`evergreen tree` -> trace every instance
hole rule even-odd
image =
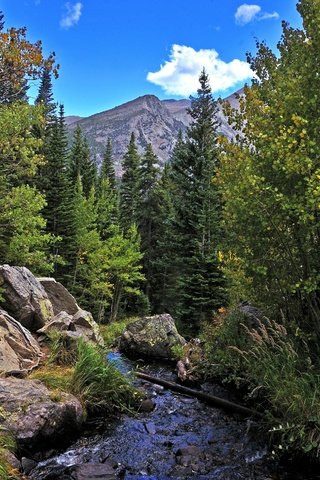
[[[120,190],[120,222],[122,227],[126,232],[133,224],[137,223],[137,217],[140,195],[140,159],[135,142],[135,137],[132,132],[129,145],[123,161],[123,173]]]
[[[72,202],[72,190],[67,172],[68,145],[66,129],[64,122],[64,109],[62,104],[59,109],[59,116],[51,126],[48,132],[48,137],[45,148],[45,153],[46,163],[42,170],[41,182],[42,184],[42,190],[46,197],[47,204],[44,210],[44,215],[47,221],[47,231],[60,239],[55,244],[53,250],[49,253],[53,256],[55,275],[60,280],[67,270],[70,246],[72,242],[72,217],[73,213]]]
[[[95,164],[90,155],[90,149],[86,138],[85,138],[79,125],[77,125],[74,132],[73,141],[70,153],[69,164],[70,177],[73,185],[76,184],[78,176],[80,175],[83,187],[83,191],[86,197],[88,197],[92,187],[96,184],[97,169]]]
[[[43,69],[39,91],[38,95],[35,101],[35,105],[44,105],[44,112],[48,122],[53,121],[52,120],[55,115],[56,105],[53,100],[51,72],[48,66],[46,64]]]
[[[171,226],[173,242],[172,246],[175,266],[176,296],[177,302],[175,308],[175,312],[182,321],[192,329],[196,328],[202,320],[208,319],[225,301],[224,279],[219,267],[217,256],[218,246],[221,239],[221,207],[217,187],[211,182],[217,167],[217,150],[216,145],[218,124],[215,118],[217,105],[212,97],[207,74],[204,69],[199,77],[200,85],[197,97],[192,99],[191,106],[189,113],[193,119],[187,133],[186,141],[178,143],[172,163],[172,177],[175,212],[173,221]]]
[[[153,264],[155,260],[155,242],[157,241],[156,230],[158,224],[157,213],[157,203],[155,193],[155,189],[159,175],[159,170],[157,167],[158,160],[152,149],[151,143],[146,146],[145,154],[142,157],[140,173],[140,197],[138,213],[138,227],[141,240],[141,250],[143,254],[143,271],[146,277],[145,290],[147,297],[150,302],[150,297],[152,293],[152,281],[154,273]]]
[[[112,147],[111,139],[109,137],[107,143],[102,162],[100,174],[100,179],[108,179],[111,188],[114,189],[116,188],[116,179],[114,166],[113,162]]]
[[[154,313],[160,313],[173,311],[173,305],[175,296],[174,285],[173,283],[176,276],[172,260],[173,244],[172,232],[171,227],[174,215],[173,194],[173,184],[171,178],[171,165],[168,163],[165,165],[160,178],[154,187],[152,195],[152,255],[150,259],[151,274],[147,276],[147,280],[150,284],[150,290],[149,297],[151,309]]]

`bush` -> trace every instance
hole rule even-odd
[[[284,326],[276,322],[263,318],[253,329],[241,322],[241,315],[237,312],[233,312],[215,325],[206,325],[204,332],[207,341],[206,354],[206,368],[210,370],[212,375],[221,375],[228,381],[234,381],[239,385],[246,385],[249,392],[248,396],[257,402],[264,408],[266,424],[274,445],[280,452],[287,451],[293,451],[320,458],[320,377],[317,366],[312,363],[310,352],[306,341],[294,335],[290,335]]]

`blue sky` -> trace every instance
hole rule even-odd
[[[201,69],[204,65],[210,76],[212,89],[215,95],[226,96],[239,88],[251,75],[245,60],[246,51],[255,52],[255,39],[264,40],[274,49],[281,35],[281,22],[284,18],[294,26],[301,26],[300,18],[296,11],[296,0],[259,0],[255,1],[227,0],[16,0],[0,0],[0,8],[5,15],[6,27],[27,26],[28,38],[33,41],[42,40],[45,54],[54,51],[61,67],[59,80],[54,81],[54,96],[56,101],[64,103],[66,114],[86,116],[108,109],[145,94],[153,94],[161,98],[185,98],[194,93],[198,85],[197,80]],[[31,96],[35,94],[31,89]]]

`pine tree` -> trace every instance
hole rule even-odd
[[[193,119],[187,133],[186,141],[178,143],[172,163],[172,172],[173,190],[175,210],[171,234],[174,241],[172,246],[175,266],[176,296],[177,302],[174,310],[181,320],[192,329],[197,328],[200,322],[210,317],[216,309],[222,305],[225,301],[224,279],[219,267],[217,256],[218,247],[221,236],[221,207],[217,187],[211,182],[217,167],[217,153],[216,144],[218,123],[215,119],[217,105],[211,95],[211,91],[207,74],[203,69],[199,79],[200,87],[196,98],[192,98],[191,107],[189,113]]]
[[[135,137],[132,132],[129,145],[123,161],[123,173],[120,190],[120,222],[122,227],[126,232],[133,224],[137,223],[137,214],[139,205],[140,191],[140,159],[135,142]]]
[[[68,262],[70,243],[72,240],[72,189],[67,172],[68,145],[66,129],[64,122],[64,109],[62,104],[59,109],[59,116],[51,126],[48,132],[49,137],[46,142],[45,151],[46,164],[43,168],[41,178],[42,190],[46,197],[47,204],[44,210],[44,215],[47,221],[47,231],[59,238],[50,254],[53,256],[55,275],[59,280],[63,276],[68,269]]]
[[[148,144],[142,157],[140,173],[140,197],[139,206],[137,214],[138,224],[138,228],[141,239],[141,250],[143,254],[143,271],[146,277],[145,292],[149,301],[152,293],[152,281],[154,273],[153,266],[155,251],[155,242],[157,241],[156,230],[158,224],[157,213],[157,204],[155,194],[155,189],[159,175],[159,170],[157,167],[158,160],[152,149],[151,144]]]
[[[69,166],[70,177],[73,185],[76,184],[78,176],[80,175],[83,187],[83,191],[86,197],[88,197],[91,189],[96,183],[97,171],[96,165],[92,159],[90,153],[90,149],[87,141],[82,132],[81,127],[77,124],[73,137],[73,141],[70,153]]]
[[[107,143],[102,162],[100,174],[100,179],[108,179],[111,188],[115,189],[116,187],[116,179],[114,166],[113,162],[112,147],[112,143],[110,138],[109,137]]]
[[[43,105],[46,118],[48,122],[52,121],[55,116],[56,106],[53,99],[52,86],[51,73],[49,68],[45,65],[43,69],[39,91],[38,95],[35,101],[35,105]]]

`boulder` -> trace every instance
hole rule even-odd
[[[75,331],[79,333],[84,337],[101,345],[105,344],[104,343],[100,331],[98,324],[94,320],[91,313],[81,309],[72,317],[72,322],[75,328]]]
[[[10,378],[0,379],[0,403],[2,414],[0,421],[0,427],[7,429],[12,433],[20,446],[29,449],[42,447],[44,442],[46,443],[46,448],[49,444],[53,445],[69,434],[70,436],[78,431],[84,419],[83,410],[80,401],[70,394],[60,393],[58,397],[53,398],[48,389],[39,380],[33,380]]]
[[[40,283],[26,267],[16,267],[3,264],[0,268],[0,285],[3,289],[3,295],[4,301],[2,305],[7,312],[17,320],[26,328],[31,331],[35,331],[43,326],[52,319],[54,315],[51,303],[44,289]]]
[[[46,292],[51,303],[53,307],[54,315],[56,315],[63,311],[70,315],[74,315],[80,309],[75,299],[65,287],[61,283],[57,282],[54,278],[48,277],[44,277],[42,278],[38,278],[38,280]]]
[[[100,345],[104,344],[102,337],[101,337],[98,324],[93,319],[91,313],[81,309],[79,309],[76,314],[72,316],[64,311],[61,312],[52,319],[53,320],[37,331],[38,333],[47,335],[53,331],[57,331],[64,332],[64,334],[73,338],[80,337],[94,342]]]
[[[0,372],[17,375],[29,371],[38,365],[42,355],[38,342],[33,337],[20,323],[10,316],[7,312],[0,308]]]
[[[172,347],[176,345],[185,345],[186,341],[177,331],[173,318],[168,314],[162,314],[149,317],[142,318],[128,325],[121,336],[119,346],[120,350],[135,356],[139,355],[158,358],[173,359]]]

